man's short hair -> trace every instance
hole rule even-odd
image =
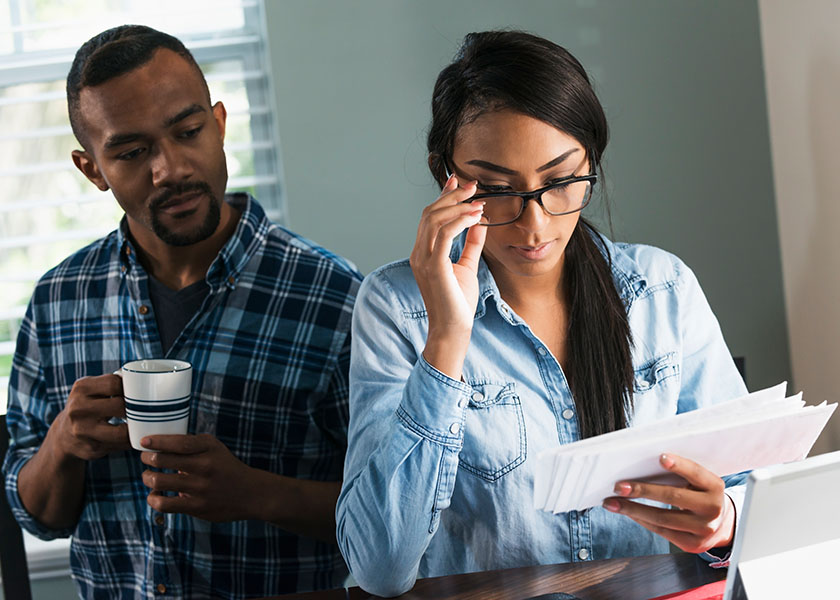
[[[70,122],[74,134],[83,147],[87,147],[83,119],[80,113],[80,93],[82,88],[99,85],[113,78],[133,70],[149,62],[157,50],[165,48],[178,54],[194,67],[203,82],[209,104],[210,98],[209,91],[205,78],[193,56],[180,40],[170,35],[146,26],[138,25],[123,25],[106,30],[93,37],[80,47],[76,54],[67,77],[66,89]]]

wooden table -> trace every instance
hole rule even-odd
[[[408,600],[524,600],[531,597],[554,592],[563,592],[574,595],[583,600],[643,600],[688,589],[724,579],[727,570],[710,568],[706,562],[691,554],[680,553],[663,555],[531,567],[422,579],[418,580],[413,589],[398,598]],[[280,600],[366,600],[376,598],[357,587],[347,590],[341,589],[280,596]]]

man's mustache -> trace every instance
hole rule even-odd
[[[212,196],[210,186],[204,182],[192,182],[177,185],[163,190],[150,201],[149,206],[150,210],[154,211],[159,209],[171,201],[172,198],[196,192],[201,192]]]

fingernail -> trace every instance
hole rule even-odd
[[[667,469],[671,469],[674,465],[674,461],[670,456],[666,454],[662,454],[660,457],[660,461],[663,466]]]
[[[620,512],[620,503],[617,501],[612,499],[608,499],[603,502],[603,507],[607,510],[613,512]]]
[[[628,483],[617,483],[614,488],[615,493],[621,496],[629,496],[632,491],[632,486]]]
[[[140,442],[141,446],[148,448],[152,448],[152,443],[151,438],[147,437],[143,437]]]

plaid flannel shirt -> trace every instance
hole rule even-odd
[[[336,546],[293,534],[262,521],[212,523],[186,515],[156,513],[147,505],[139,452],[130,450],[87,463],[84,509],[75,528],[55,531],[45,527],[24,509],[17,490],[18,472],[39,448],[77,378],[111,373],[127,361],[163,355],[148,288],[148,276],[138,261],[123,220],[120,228],[65,260],[40,279],[22,323],[9,386],[8,426],[12,441],[4,466],[6,494],[20,524],[41,539],[71,536],[71,569],[82,598],[242,598],[340,586],[348,572]],[[340,481],[346,444],[351,309],[361,276],[350,263],[269,221],[258,203],[245,194],[232,194],[225,199],[242,212],[238,228],[207,271],[210,293],[165,356],[190,361],[194,367],[189,433],[213,433],[237,458],[252,467],[300,479]]]

